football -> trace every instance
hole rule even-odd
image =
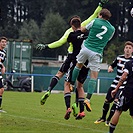
[[[133,7],[130,12],[130,13],[133,18]]]

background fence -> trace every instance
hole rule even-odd
[[[59,68],[57,67],[50,67],[46,66],[38,67],[34,66],[33,69],[34,70],[33,73],[37,75],[34,75],[34,90],[37,91],[43,91],[47,90],[48,87],[51,79],[57,72]],[[95,90],[95,93],[106,93],[111,84],[113,80],[116,75],[116,71],[112,72],[113,73],[108,73],[107,70],[101,70],[98,77],[97,86]],[[54,90],[59,90],[63,91],[64,89],[64,80],[65,76],[64,76],[55,87]],[[89,78],[89,74],[91,73],[89,73],[87,78],[84,84],[84,89],[86,93],[87,89]],[[39,74],[36,74],[37,73]]]
[[[47,74],[26,74],[14,73],[13,76],[12,81],[13,85],[17,86],[18,82],[17,84],[18,81],[16,80],[19,75],[19,77],[22,76],[20,77],[26,76],[30,76],[31,78],[31,92],[35,91],[38,92],[46,91],[49,85],[51,78],[55,75]],[[115,78],[111,77],[98,77],[97,84],[97,86],[95,90],[95,93],[99,94],[100,93],[106,93],[111,84],[113,79]],[[63,91],[64,89],[64,76],[59,82],[54,89],[55,90],[59,91]],[[89,79],[89,75],[84,84],[84,88],[85,92],[87,92],[87,88]],[[18,90],[19,89],[13,88],[11,89],[14,91]],[[7,75],[13,74],[11,73],[7,73]]]
[[[31,92],[35,91],[38,92],[46,91],[49,85],[51,78],[56,74],[57,70],[56,70],[57,68],[44,67],[46,68],[41,70],[45,71],[43,70],[47,71],[47,74],[26,74],[15,73],[14,72],[13,77],[12,83],[16,85],[17,85],[17,83],[16,78],[21,76],[30,76],[31,78]],[[97,82],[97,86],[95,90],[95,93],[106,93],[112,82],[113,81],[115,72],[114,73],[110,73],[108,77],[108,75],[107,70],[101,70],[99,74],[99,76]],[[64,89],[64,83],[65,75],[59,82],[54,89],[55,90],[59,91],[63,91]],[[89,79],[89,75],[84,84],[84,88],[85,92],[87,92],[87,88]],[[39,68],[37,67],[34,72],[37,71],[38,71]],[[12,90],[16,91],[18,89],[12,88]],[[12,74],[13,73],[5,73],[8,75]],[[52,73],[49,73],[50,72]]]

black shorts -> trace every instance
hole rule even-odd
[[[119,97],[119,95],[122,90],[118,90],[118,91],[114,97],[111,96],[111,92],[116,88],[110,87],[108,90],[107,95],[106,93],[106,98],[109,103],[111,103],[115,100],[113,99],[118,99]]]
[[[71,70],[72,69],[73,70],[77,62],[76,59],[76,57],[73,57],[70,53],[67,57],[67,58],[63,63],[59,69],[60,72],[65,73],[69,71]],[[70,69],[70,70],[69,70],[69,69]]]
[[[85,81],[88,75],[89,69],[90,68],[85,68],[87,67],[83,66],[79,73],[79,75],[77,79],[79,82],[83,84]]]
[[[114,101],[114,98],[112,98],[111,93],[115,88],[111,87],[110,87],[107,92],[106,97],[107,101],[110,103]]]
[[[89,68],[87,68],[84,66],[83,66],[79,73],[77,80],[81,83],[83,84],[86,79],[88,75]],[[67,73],[66,72],[66,76],[65,81],[70,82],[71,82],[72,74],[72,70],[73,72],[74,67],[70,67]]]
[[[126,98],[123,94],[123,93],[119,95],[119,97],[118,101],[116,105],[116,110],[123,111],[127,111],[129,108],[130,115],[133,116],[133,98]]]
[[[66,82],[71,82],[72,74],[73,70],[75,66],[72,64],[71,64],[66,74],[65,79]]]

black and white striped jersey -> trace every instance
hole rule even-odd
[[[113,79],[113,83],[111,85],[112,88],[116,88],[116,84],[117,85],[119,80],[121,77],[122,76],[124,67],[126,62],[130,61],[133,57],[127,58],[126,59],[124,55],[121,55],[117,56],[117,57],[113,62],[111,65],[113,69],[114,68],[116,67],[117,69],[117,74],[114,80]],[[119,89],[123,89],[126,83],[126,81],[122,84],[124,85],[121,85]]]
[[[0,64],[0,69],[1,71],[2,63],[5,61],[6,57],[6,52],[3,48],[3,50],[0,50],[0,61],[1,59]],[[2,76],[0,73],[0,78],[1,80]]]
[[[0,59],[2,63],[5,61],[6,57],[6,51],[4,50],[0,50]]]

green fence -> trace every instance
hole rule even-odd
[[[33,73],[36,74],[46,74],[43,76],[34,76],[34,90],[37,91],[41,92],[42,91],[46,91],[50,82],[50,81],[52,77],[52,76],[56,74],[59,68],[57,67],[51,67],[43,66],[41,67],[33,66]],[[115,71],[112,73],[108,73],[107,70],[101,70],[99,74],[97,85],[97,89],[96,87],[95,92],[104,93],[106,93],[112,82],[116,74],[116,71]],[[65,75],[59,82],[54,89],[55,90],[59,90],[63,91],[64,89],[64,81]],[[88,73],[88,78],[86,80],[84,84],[84,89],[86,93],[87,89],[89,79],[89,75]]]

